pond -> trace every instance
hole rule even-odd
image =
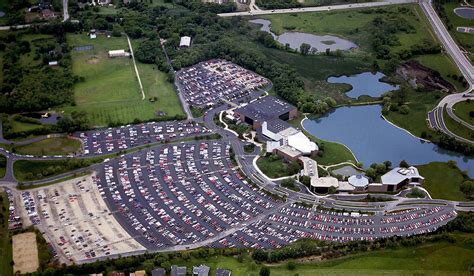
[[[462,7],[463,8],[458,8],[454,9],[455,14],[459,16],[460,17],[467,19],[474,19],[474,8]]]
[[[351,85],[352,89],[346,93],[347,96],[353,98],[358,98],[359,96],[366,95],[373,97],[380,97],[383,93],[394,90],[398,90],[400,88],[396,85],[393,85],[380,81],[385,75],[380,72],[374,74],[370,72],[365,72],[357,75],[349,76],[331,77],[326,80],[330,83],[346,83]]]
[[[335,36],[327,35],[316,35],[307,33],[297,32],[286,32],[278,36],[271,31],[270,27],[271,21],[264,19],[256,19],[248,21],[251,23],[262,25],[261,30],[271,34],[276,41],[283,45],[289,44],[289,48],[296,50],[300,49],[301,44],[306,43],[310,45],[319,52],[325,52],[327,48],[332,51],[339,50],[349,50],[357,47],[357,45],[352,42]]]
[[[304,120],[303,125],[306,130],[313,135],[324,140],[332,141],[341,143],[350,148],[360,162],[362,162],[366,168],[372,163],[379,163],[387,160],[391,161],[393,165],[397,165],[401,160],[405,160],[412,165],[428,163],[434,161],[440,161],[445,162],[451,160],[455,160],[461,170],[467,170],[470,176],[474,177],[474,158],[468,158],[460,154],[445,150],[440,148],[434,144],[422,141],[403,130],[396,127],[384,120],[381,116],[381,111],[382,107],[379,105],[367,105],[369,106],[341,107],[336,109],[325,116],[317,119],[310,119]]]

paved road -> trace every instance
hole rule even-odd
[[[367,8],[384,6],[391,5],[411,3],[416,3],[416,0],[390,0],[388,1],[373,2],[363,3],[356,3],[352,4],[336,5],[315,7],[299,8],[285,9],[263,10],[251,9],[250,11],[244,12],[222,13],[218,15],[222,17],[243,16],[265,15],[278,14],[292,13],[311,12],[322,12],[336,10],[354,9],[363,8]]]
[[[426,0],[421,0],[420,6],[428,19],[438,39],[442,44],[447,53],[454,61],[468,83],[469,87],[463,92],[449,95],[443,98],[433,110],[428,115],[428,121],[431,128],[439,130],[446,134],[455,138],[460,141],[468,143],[474,143],[474,142],[459,136],[451,132],[445,125],[443,115],[445,107],[446,108],[448,115],[456,121],[471,129],[474,129],[474,127],[461,119],[455,115],[452,108],[457,103],[465,100],[469,97],[472,97],[471,93],[473,89],[474,79],[474,69],[469,59],[464,54],[451,36],[434,9],[430,1]]]

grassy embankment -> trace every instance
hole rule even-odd
[[[1,154],[0,155],[0,178],[3,178],[5,176],[6,170],[6,163],[7,161],[5,156]]]
[[[9,202],[7,196],[5,192],[0,193],[1,200],[0,204],[2,207],[0,210],[0,270],[0,275],[13,275],[13,268],[11,265],[12,257],[13,259],[12,252],[12,245],[10,241],[8,226],[9,208]]]
[[[271,158],[267,156],[263,157],[260,157],[257,161],[257,165],[263,173],[267,176],[271,178],[277,178],[287,176],[289,176],[288,167],[289,165],[286,163],[280,158],[279,158],[275,160],[271,160]]]
[[[54,137],[52,138],[48,138],[40,141],[25,145],[18,146],[14,146],[13,149],[16,153],[26,155],[42,156],[45,155],[66,155],[71,153],[75,153],[79,150],[81,146],[81,142],[78,140],[65,137]]]
[[[443,115],[444,121],[446,126],[451,132],[464,138],[469,140],[474,141],[474,132],[465,126],[456,121],[449,116],[446,110],[444,110]]]
[[[421,175],[425,177],[425,181],[422,187],[426,188],[432,197],[433,198],[451,200],[455,200],[462,201],[467,200],[463,193],[460,190],[460,186],[465,180],[460,170],[457,168],[450,167],[447,163],[439,162],[433,162],[428,164],[424,165],[417,166]]]
[[[474,125],[474,117],[471,117],[469,113],[473,111],[474,111],[474,101],[467,102],[467,101],[456,103],[453,107],[454,112],[459,118],[472,125]]]
[[[86,111],[92,125],[97,126],[102,126],[112,123],[118,123],[122,124],[131,123],[134,119],[147,120],[156,118],[156,111],[164,111],[168,116],[172,116],[183,113],[177,96],[173,89],[173,85],[166,81],[166,75],[153,67],[155,66],[137,63],[138,68],[145,92],[146,99],[142,101],[142,97],[131,59],[126,57],[108,58],[108,50],[129,49],[126,37],[107,37],[100,35],[94,40],[89,39],[87,35],[83,34],[67,34],[68,43],[72,47],[92,45],[95,49],[84,51],[72,51],[73,67],[74,74],[84,78],[84,82],[78,83],[75,87],[75,95],[76,107],[64,107],[67,112],[78,110]],[[158,97],[156,102],[149,102],[150,97]]]

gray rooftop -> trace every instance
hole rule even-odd
[[[223,269],[219,268],[216,270],[216,274],[214,275],[219,276],[230,276],[231,274],[232,273],[228,270]]]
[[[152,270],[151,273],[152,276],[166,276],[166,270],[163,268],[156,268]]]
[[[208,266],[204,265],[199,265],[201,266],[194,266],[193,269],[193,276],[208,276],[210,268]]]
[[[243,107],[236,109],[235,112],[242,114],[257,121],[261,121],[273,119],[277,118],[282,115],[296,108],[292,105],[282,100],[276,98],[272,96],[268,96],[261,99],[251,103]]]
[[[282,131],[292,127],[292,126],[284,121],[278,119],[275,119],[267,121],[267,129],[272,132],[274,133],[278,133]]]
[[[174,276],[186,276],[186,267],[179,267],[176,265],[172,265],[171,268],[171,275]]]

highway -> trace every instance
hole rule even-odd
[[[309,12],[324,12],[338,10],[379,7],[383,6],[392,5],[412,3],[416,3],[416,0],[391,0],[387,1],[371,2],[363,3],[359,3],[339,5],[334,5],[314,7],[297,8],[285,9],[263,10],[259,9],[254,4],[250,11],[242,12],[225,13],[217,14],[222,17],[245,16],[267,15],[276,14],[294,13]]]

